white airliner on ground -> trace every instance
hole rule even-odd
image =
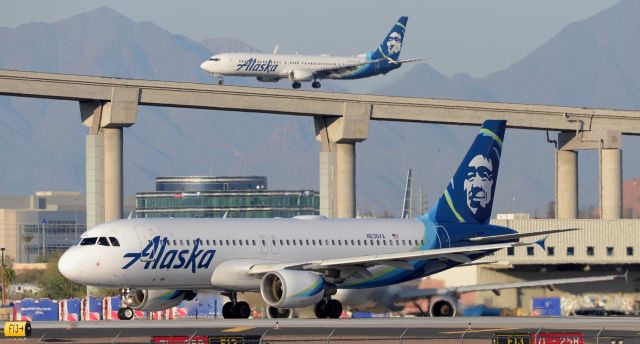
[[[159,310],[175,306],[183,300],[194,298],[198,289],[219,290],[231,300],[222,307],[224,318],[248,318],[251,308],[246,302],[237,300],[237,292],[257,291],[272,309],[287,309],[315,305],[315,314],[321,318],[338,318],[342,311],[342,304],[332,296],[340,289],[363,289],[387,286],[423,277],[476,260],[500,249],[531,244],[518,242],[524,237],[567,231],[572,229],[558,229],[532,233],[518,233],[512,229],[489,224],[506,122],[490,119],[484,123],[467,154],[439,200],[428,213],[413,219],[328,219],[316,216],[303,216],[291,219],[135,219],[119,220],[99,225],[85,232],[78,244],[68,249],[59,261],[59,271],[70,280],[88,285],[121,288],[125,302],[119,311],[120,319],[131,319],[134,309]]]
[[[376,50],[353,57],[343,57],[324,55],[300,55],[274,54],[254,53],[225,53],[214,55],[201,64],[201,68],[219,79],[219,84],[223,84],[223,76],[235,76],[256,77],[258,81],[269,82],[276,82],[282,79],[289,79],[294,89],[301,88],[301,81],[312,81],[312,88],[320,88],[320,79],[358,79],[386,73],[400,67],[402,63],[419,61],[423,59],[399,60],[400,53],[408,19],[407,17],[400,17],[385,39]]]

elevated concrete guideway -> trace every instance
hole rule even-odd
[[[621,135],[640,135],[640,111],[484,102],[303,91],[297,90],[223,86],[208,84],[129,79],[76,75],[0,70],[0,95],[79,101],[82,123],[91,129],[86,141],[87,157],[87,200],[88,226],[122,217],[122,162],[123,128],[135,124],[138,106],[159,106],[306,116],[313,117],[317,139],[321,142],[320,163],[321,214],[338,217],[355,217],[355,181],[356,143],[368,139],[369,120],[397,121],[465,125],[479,125],[487,118],[508,120],[508,127],[515,128],[560,131],[557,142],[556,173],[557,215],[561,218],[577,217],[577,149],[599,149],[601,158],[601,213],[604,218],[615,219],[621,217],[621,170]]]
[[[640,135],[640,111],[568,107],[421,98],[399,97],[262,88],[225,86],[191,83],[112,78],[106,77],[0,70],[0,95],[84,101],[91,100],[112,101],[113,88],[139,88],[139,105],[176,107],[311,116],[343,116],[345,102],[371,104],[370,120],[380,120],[467,125],[479,125],[487,118],[506,119],[509,127],[514,128],[565,131],[580,129],[586,131],[611,130],[630,135]]]

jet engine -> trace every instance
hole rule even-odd
[[[191,290],[178,290],[144,289],[137,289],[132,291],[127,300],[127,304],[132,308],[136,310],[149,311],[155,311],[167,309],[176,306],[184,300],[190,301],[196,297],[197,293]]]
[[[266,303],[270,306],[278,308],[292,308],[303,307],[315,304],[321,300],[325,292],[325,283],[323,277],[316,273],[304,271],[286,270],[280,270],[265,274],[262,279],[260,288],[262,297]]]
[[[309,81],[313,80],[313,72],[308,70],[293,70],[289,72],[289,79],[292,81]]]
[[[290,308],[278,308],[270,306],[268,306],[267,311],[267,315],[269,319],[284,318],[293,318],[294,316],[294,310]]]
[[[433,317],[451,317],[456,316],[457,310],[457,303],[455,299],[448,297],[433,297],[430,302],[429,314]]]

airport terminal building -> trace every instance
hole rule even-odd
[[[280,217],[287,218],[299,215],[319,215],[319,192],[310,190],[268,190],[266,177],[260,176],[216,177],[212,176],[181,176],[177,177],[156,177],[156,191],[150,192],[140,192],[136,194],[136,215],[140,218],[175,217],[193,218],[197,217],[218,218],[225,216],[232,218],[267,218]]]

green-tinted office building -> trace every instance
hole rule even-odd
[[[266,218],[281,217],[285,218],[300,215],[319,215],[319,192],[310,190],[267,190],[267,177],[261,176],[232,177],[193,176],[184,176],[180,177],[156,177],[156,192],[140,192],[136,194],[136,209],[137,217],[146,218],[171,217],[223,217],[226,212],[228,218]]]

